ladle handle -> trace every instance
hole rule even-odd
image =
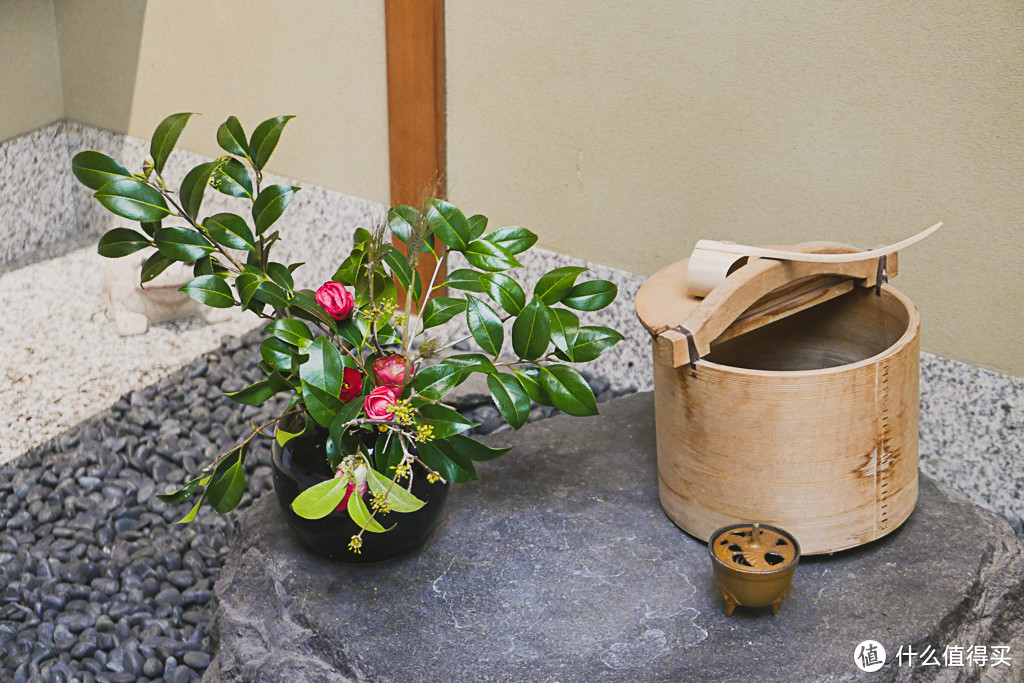
[[[656,348],[660,358],[676,368],[709,354],[711,344],[742,316],[748,323],[744,331],[755,328],[822,302],[853,288],[852,279],[861,280],[864,286],[877,286],[880,268],[878,257],[867,260],[845,260],[841,262],[826,262],[759,259],[750,262],[733,272],[706,297],[680,325],[663,331],[656,337]],[[825,276],[799,289],[795,296],[792,291],[783,291],[778,300],[767,302],[761,317],[744,316],[750,307],[768,294],[798,281],[817,276]],[[861,250],[849,246],[825,242],[814,242],[795,245],[788,250],[811,254],[855,254]],[[887,255],[886,270],[889,276],[895,275],[898,268],[896,253]]]

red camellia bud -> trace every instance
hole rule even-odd
[[[338,398],[344,402],[350,401],[360,395],[362,388],[362,374],[354,368],[345,367],[343,371],[343,380],[341,389]]]
[[[341,320],[350,316],[354,306],[354,297],[345,287],[342,283],[335,281],[327,281],[315,292],[315,299],[334,320]]]
[[[375,384],[379,387],[394,387],[400,390],[403,386],[405,382],[405,358],[400,355],[393,355],[380,358],[374,361],[373,365],[373,369]]]
[[[397,402],[397,388],[387,386],[383,386],[375,389],[367,396],[364,403],[364,407],[367,418],[374,420],[392,420],[394,407]]]

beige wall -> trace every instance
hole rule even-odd
[[[295,114],[268,168],[273,172],[386,203],[389,192],[385,53],[383,3],[360,0],[296,0],[285,3],[266,0],[57,0],[69,117],[147,139],[167,114],[190,110],[203,115],[192,119],[178,145],[213,157],[222,153],[215,142],[216,129],[230,114],[238,115],[249,134],[261,120],[281,114]]]
[[[719,0],[624,3],[609,0],[575,3],[522,0],[500,3],[447,0],[449,183],[453,200],[500,223],[536,227],[543,246],[646,275],[686,255],[701,236],[763,243],[827,239],[867,246],[893,242],[942,219],[945,229],[905,253],[897,285],[914,299],[923,313],[925,349],[1024,376],[1024,318],[1019,303],[1024,287],[1024,191],[1024,4],[1007,0],[870,3],[838,3]]]
[[[0,0],[0,141],[32,130],[62,118],[63,108],[60,67],[53,2],[49,0]]]
[[[64,97],[65,117],[120,132],[127,132],[131,116],[147,0],[55,0],[57,31],[61,55],[61,71]]]

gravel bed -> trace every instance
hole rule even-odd
[[[0,681],[116,681],[161,680],[175,683],[198,679],[210,662],[207,629],[212,617],[212,590],[232,540],[234,516],[272,486],[268,442],[256,438],[246,463],[248,486],[238,510],[225,516],[204,508],[193,524],[174,526],[192,504],[167,505],[154,498],[248,434],[251,421],[272,416],[279,405],[238,406],[221,395],[258,380],[258,332],[223,340],[221,347],[146,388],[126,394],[108,410],[76,426],[0,469]],[[469,392],[462,395],[462,406],[480,426],[476,431],[486,433],[507,427],[485,394]],[[601,402],[630,392],[613,390],[606,380],[587,377]],[[536,407],[529,419],[548,418],[555,409]]]

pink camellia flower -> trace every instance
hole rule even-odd
[[[354,368],[345,367],[343,371],[342,386],[339,395],[339,399],[344,402],[348,402],[359,396],[362,390],[362,374]]]
[[[364,407],[367,418],[374,420],[391,420],[393,417],[393,411],[397,401],[396,387],[382,386],[375,389],[367,396],[364,403]]]
[[[373,371],[375,383],[378,387],[394,387],[401,390],[405,383],[405,365],[406,361],[404,357],[400,355],[391,355],[376,359],[373,364]],[[414,374],[410,369],[410,375]]]
[[[343,511],[347,509],[347,503],[352,493],[358,489],[359,496],[362,496],[366,494],[369,488],[366,478],[366,466],[360,465],[353,474],[354,480],[348,483],[346,492],[342,500],[336,507],[336,511]],[[348,473],[341,469],[336,472],[335,478],[345,477]]]
[[[354,297],[345,287],[342,283],[335,281],[327,281],[315,292],[315,299],[335,321],[349,318],[354,306]]]

